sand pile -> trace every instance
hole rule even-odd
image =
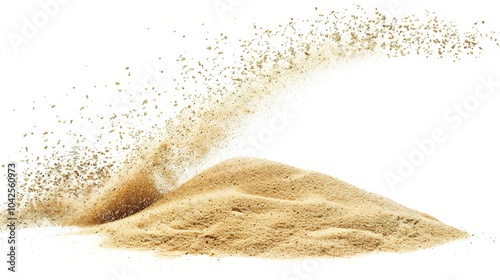
[[[205,254],[216,256],[234,255],[285,258],[311,256],[347,256],[376,251],[407,251],[430,247],[467,236],[465,232],[446,225],[426,214],[407,208],[381,196],[367,192],[327,175],[304,170],[265,160],[246,158],[238,158],[225,161],[203,172],[164,196],[157,202],[144,210],[124,219],[90,228],[90,232],[99,232],[105,235],[105,244],[120,247],[153,250],[162,255]]]
[[[357,5],[353,10],[319,11],[311,18],[293,19],[273,27],[253,26],[253,35],[244,38],[208,33],[198,53],[182,53],[169,59],[167,64],[174,68],[173,76],[157,86],[142,85],[139,98],[130,77],[143,80],[137,69],[123,65],[127,75],[108,84],[92,86],[103,91],[87,89],[79,91],[74,88],[65,96],[82,101],[69,116],[59,117],[57,109],[68,105],[58,100],[33,102],[33,111],[53,111],[59,127],[51,132],[35,126],[24,135],[19,158],[24,169],[18,190],[19,220],[25,226],[49,224],[90,226],[89,231],[104,233],[108,245],[141,249],[153,249],[164,255],[193,254],[264,256],[270,257],[319,256],[344,256],[373,251],[403,251],[428,247],[466,236],[464,232],[445,225],[430,216],[401,206],[387,199],[368,193],[328,176],[262,160],[240,159],[227,161],[200,173],[213,159],[234,157],[230,147],[252,121],[266,115],[273,106],[294,98],[287,92],[320,73],[356,59],[365,57],[392,58],[411,56],[458,61],[466,56],[478,57],[490,46],[499,47],[498,32],[484,30],[488,25],[480,20],[465,30],[452,21],[443,20],[432,13],[394,17],[377,10],[367,11]],[[96,108],[102,93],[111,94],[113,102]],[[112,106],[126,102],[130,106],[123,111]]]

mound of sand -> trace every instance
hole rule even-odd
[[[468,236],[465,232],[444,224],[429,215],[407,208],[381,196],[367,192],[327,175],[303,170],[278,163],[259,159],[239,158],[223,162],[203,172],[164,196],[155,203],[142,211],[123,219],[89,228],[93,232],[100,232],[105,236],[104,244],[109,246],[153,250],[163,255],[202,254],[217,256],[235,255],[280,258],[315,256],[347,256],[376,251],[407,251],[430,247]]]

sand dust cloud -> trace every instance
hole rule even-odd
[[[254,26],[255,34],[249,38],[229,38],[222,34],[204,47],[208,56],[201,58],[180,54],[176,62],[181,70],[172,79],[176,90],[167,92],[149,88],[158,98],[144,100],[142,107],[123,114],[110,116],[102,130],[109,139],[116,139],[111,145],[77,146],[78,157],[71,161],[63,156],[74,147],[66,146],[52,133],[37,135],[28,132],[25,136],[50,142],[47,155],[32,154],[26,146],[22,151],[27,168],[19,202],[22,219],[27,226],[48,224],[85,226],[89,231],[103,233],[107,245],[130,248],[154,250],[163,255],[193,254],[262,256],[267,257],[344,256],[375,251],[405,251],[428,247],[467,236],[464,232],[441,223],[431,216],[407,208],[380,196],[368,193],[329,176],[259,159],[239,158],[225,161],[186,180],[186,170],[200,165],[221,150],[245,128],[245,122],[257,115],[292,84],[308,77],[320,69],[326,69],[359,57],[376,56],[386,59],[411,55],[434,59],[460,60],[463,56],[479,56],[487,45],[498,45],[495,32],[482,31],[482,22],[473,23],[468,31],[429,12],[424,16],[389,17],[378,11],[366,11],[358,7],[352,10],[318,13],[314,19],[293,19],[273,28]],[[71,127],[72,120],[61,120],[76,143],[85,143],[82,135]],[[156,117],[163,123],[159,126],[141,126],[143,119]],[[174,97],[174,103],[160,103],[160,97],[167,94]],[[162,111],[177,110],[175,116],[162,119]],[[80,114],[82,120],[93,120],[100,117]],[[191,90],[195,80],[198,91]],[[120,89],[119,94],[128,94]]]

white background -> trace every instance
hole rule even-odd
[[[332,175],[364,189],[384,195],[400,203],[433,215],[442,221],[472,233],[474,237],[428,250],[402,254],[380,254],[349,258],[311,261],[285,261],[238,258],[185,257],[173,259],[157,258],[148,253],[103,249],[99,247],[97,238],[74,235],[57,236],[64,229],[30,229],[19,232],[19,274],[7,273],[5,239],[6,233],[2,231],[0,266],[1,279],[34,279],[38,277],[60,279],[186,279],[194,278],[239,279],[365,279],[369,277],[391,279],[500,279],[497,266],[500,258],[498,215],[500,208],[498,200],[500,157],[500,87],[487,100],[479,101],[479,107],[456,129],[443,119],[443,113],[473,94],[482,77],[500,81],[500,51],[490,49],[479,59],[467,58],[457,63],[439,60],[416,58],[358,60],[327,73],[305,87],[305,98],[292,109],[296,117],[263,148],[258,150],[257,156]],[[31,102],[36,99],[50,104],[65,97],[72,87],[82,88],[111,83],[121,75],[125,66],[154,65],[158,57],[172,57],[181,51],[195,52],[204,45],[191,42],[202,42],[201,23],[214,37],[221,32],[244,39],[253,23],[271,27],[284,23],[290,18],[307,17],[314,13],[315,5],[326,12],[334,8],[353,7],[350,1],[249,1],[231,2],[235,7],[221,18],[213,7],[213,1],[75,1],[70,0],[16,52],[8,39],[9,32],[20,33],[24,17],[29,19],[42,10],[38,1],[1,1],[0,6],[0,77],[2,96],[0,111],[2,126],[0,153],[2,163],[15,159],[21,136],[35,124],[50,129],[50,116],[45,120],[30,113]],[[436,11],[442,18],[454,20],[465,26],[483,18],[492,29],[500,30],[497,8],[489,1],[401,1],[395,1],[357,1],[366,8],[377,7],[397,13],[409,13],[426,9]],[[444,129],[447,138],[404,183],[389,187],[384,177],[385,172],[396,172],[400,157],[406,157],[417,148],[414,141],[430,137],[435,128]],[[266,127],[265,119],[261,126],[247,133],[250,138]],[[179,40],[185,34],[188,40]]]

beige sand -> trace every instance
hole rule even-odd
[[[118,113],[111,110],[104,117],[90,109],[96,106],[94,98],[101,92],[74,91],[71,95],[84,101],[79,112],[57,120],[61,129],[36,133],[29,131],[25,135],[28,145],[22,149],[21,162],[25,169],[18,189],[19,219],[26,226],[48,224],[67,225],[91,225],[118,220],[140,211],[158,200],[162,194],[176,188],[192,176],[202,171],[214,158],[225,157],[236,139],[244,135],[247,126],[293,98],[288,89],[300,87],[303,81],[314,80],[317,74],[361,58],[377,56],[398,57],[411,55],[458,60],[465,56],[478,56],[491,41],[498,45],[496,33],[481,31],[477,22],[467,31],[459,30],[455,23],[443,20],[430,13],[422,17],[411,15],[400,18],[392,18],[375,9],[369,13],[358,5],[354,11],[338,11],[320,12],[309,19],[292,19],[270,29],[253,25],[254,34],[246,38],[231,38],[224,34],[218,34],[200,46],[200,53],[181,53],[175,61],[170,61],[177,70],[165,89],[156,88],[144,89],[147,97],[125,112]],[[131,80],[113,80],[114,87],[108,87],[123,102],[136,93],[123,85],[131,85]],[[96,137],[85,137],[82,128],[99,126]],[[33,152],[32,143],[45,143],[44,153]],[[123,69],[130,75],[136,71],[128,66]],[[64,107],[64,104],[52,104],[49,109]],[[163,116],[163,112],[172,112],[174,116]],[[59,138],[66,133],[73,139]],[[341,94],[334,87],[331,94]]]
[[[25,134],[30,143],[45,143],[46,155],[33,153],[31,147],[25,146],[22,163],[26,168],[19,186],[19,220],[25,226],[49,224],[87,226],[88,231],[104,233],[107,245],[159,251],[163,255],[194,254],[261,256],[271,257],[344,256],[374,251],[403,251],[424,248],[467,236],[464,232],[445,225],[430,216],[408,209],[382,197],[368,193],[328,176],[301,170],[270,162],[252,159],[231,160],[199,174],[205,163],[226,155],[225,149],[230,150],[231,142],[241,136],[249,123],[265,115],[274,104],[283,103],[281,97],[292,98],[286,90],[315,77],[317,73],[360,58],[376,56],[399,57],[410,55],[459,60],[464,56],[478,56],[485,48],[484,41],[498,45],[497,33],[480,31],[479,23],[475,23],[469,31],[461,31],[454,22],[442,20],[430,13],[423,17],[411,15],[400,18],[387,16],[377,10],[367,14],[360,6],[356,12],[342,11],[321,12],[310,19],[292,19],[271,29],[254,25],[254,35],[247,38],[231,38],[222,33],[199,48],[207,51],[206,55],[180,54],[173,64],[182,70],[174,75],[171,87],[146,89],[152,98],[143,99],[141,105],[122,114],[94,115],[92,108],[94,93],[81,92],[84,102],[77,116],[59,120],[64,129],[40,134],[29,132]],[[96,139],[88,146],[81,130],[87,124],[101,124]],[[119,85],[131,84],[129,80],[114,82],[117,95],[125,100],[133,92]],[[74,138],[73,144],[57,138],[66,128]],[[161,116],[172,109],[173,117]],[[129,76],[133,69],[125,68]],[[185,183],[194,173],[198,175]]]
[[[339,257],[378,251],[400,252],[426,248],[468,236],[465,232],[444,224],[429,215],[407,208],[381,196],[367,192],[332,177],[315,172],[307,171],[270,161],[250,158],[238,158],[223,162],[194,177],[144,210],[121,220],[89,228],[89,232],[105,234],[105,245],[126,248],[153,250],[162,255],[201,254],[216,256],[236,255],[281,258],[316,256],[332,256]]]

